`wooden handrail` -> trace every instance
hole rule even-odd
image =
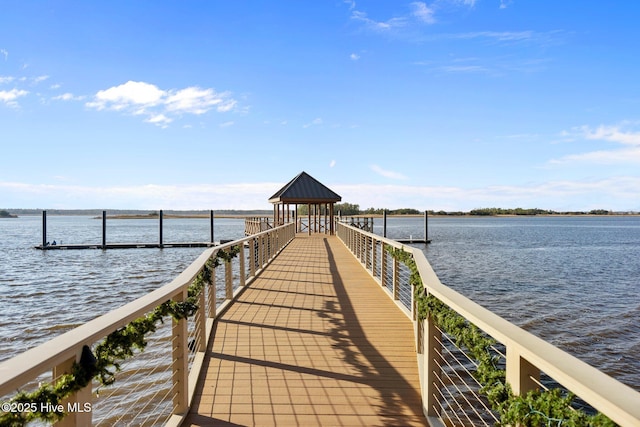
[[[640,393],[573,356],[504,319],[441,283],[422,251],[343,223],[337,223],[338,236],[343,242],[366,267],[367,256],[361,252],[366,249],[361,243],[364,237],[411,253],[415,262],[426,291],[437,298],[460,315],[507,347],[507,380],[515,394],[525,393],[530,387],[526,384],[520,384],[521,369],[532,369],[542,371],[573,393],[620,425],[640,425]],[[418,358],[425,357],[419,362],[421,380],[425,378],[427,373],[440,369],[427,357],[418,353]],[[423,336],[425,325],[416,325],[416,339],[430,340],[428,334]],[[412,319],[412,313],[408,310],[404,312]],[[383,281],[374,275],[375,280]],[[394,282],[398,280],[394,273]],[[392,289],[396,289],[395,282]]]
[[[215,256],[218,251],[225,250],[238,246],[242,247],[241,255],[244,254],[244,245],[249,243],[253,255],[254,241],[269,240],[269,245],[259,244],[257,257],[260,261],[260,265],[255,266],[255,260],[251,259],[251,276],[260,272],[295,236],[295,224],[286,225],[205,250],[193,263],[169,283],[127,304],[8,360],[0,363],[0,396],[8,395],[47,371],[68,367],[73,360],[78,360],[84,345],[90,346],[114,331],[147,313],[169,299],[180,300],[186,297],[187,289],[209,259]],[[174,398],[174,413],[178,416],[169,424],[177,424],[188,409],[192,397],[190,379],[195,384],[197,373],[185,371],[187,340],[186,323],[179,324],[174,324],[174,332],[173,357],[174,380],[179,377],[175,390],[179,390]],[[208,319],[200,324],[211,329],[213,319],[218,315],[213,297],[213,306],[199,308]],[[227,302],[239,293],[230,293],[231,270],[227,264],[225,274],[227,278],[226,289]],[[250,283],[253,277],[246,278],[243,270],[239,277],[239,287]],[[202,362],[192,367],[192,371],[200,369]],[[244,270],[244,260],[240,260],[240,265]],[[76,425],[75,420],[64,425]],[[83,418],[82,425],[88,422]]]

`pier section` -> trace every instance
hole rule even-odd
[[[336,237],[318,234],[308,236],[299,234],[215,323],[214,335],[185,426],[242,425],[427,425],[423,413],[412,323]]]

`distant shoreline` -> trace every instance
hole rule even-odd
[[[625,211],[591,212],[570,211],[564,212],[541,212],[503,213],[499,212],[478,214],[472,211],[468,212],[454,211],[455,212],[428,211],[428,218],[487,218],[530,217],[639,217],[640,212],[635,211],[623,212]],[[232,211],[226,210],[214,211],[214,218],[234,218],[238,219],[255,217],[272,218],[274,212],[263,210]],[[113,210],[107,214],[107,219],[159,219],[159,212]],[[102,219],[102,211],[93,209],[79,210],[71,210],[45,209],[47,216],[89,216],[98,219]],[[187,211],[165,210],[162,218],[173,219],[205,219],[210,217],[210,211]],[[21,216],[38,216],[42,215],[43,210],[29,209],[0,209],[0,218],[17,218]],[[383,218],[379,209],[377,213],[344,214],[343,218]],[[424,217],[424,213],[388,213],[387,216],[391,218],[419,218]],[[306,214],[299,214],[300,219],[306,217]]]
[[[428,218],[494,218],[517,217],[636,217],[640,216],[640,213],[622,213],[600,214],[592,214],[586,213],[582,214],[570,213],[565,214],[561,213],[551,214],[525,214],[521,215],[515,214],[478,215],[473,215],[468,213],[463,214],[450,214],[446,215],[438,214],[428,214]],[[387,218],[423,218],[425,214],[400,214],[398,215],[388,214]],[[358,214],[356,215],[343,215],[343,217],[348,218],[352,217],[357,218],[383,218],[383,215],[377,214]]]
[[[549,217],[615,217],[639,217],[640,213],[634,213],[624,214],[620,213],[604,214],[578,214],[572,213],[564,214],[560,213],[554,214],[533,214],[527,215],[507,214],[485,215],[474,215],[466,213],[466,214],[445,215],[437,214],[429,214],[427,218],[486,218]],[[272,218],[272,215],[260,214],[249,214],[245,215],[233,214],[214,214],[214,218],[232,218],[239,219],[257,217],[261,217]],[[107,219],[159,219],[159,214],[153,215],[107,215]],[[196,214],[187,214],[183,215],[177,214],[163,214],[163,218],[176,219],[207,219],[210,215]],[[384,215],[376,214],[358,214],[356,215],[343,215],[343,218],[372,218],[381,219]],[[423,218],[425,214],[388,214],[387,218]],[[306,218],[308,215],[300,215],[301,218]],[[103,218],[99,216],[94,219],[100,219]]]
[[[5,210],[0,210],[0,218],[18,218],[18,216],[11,213]]]
[[[129,215],[125,214],[118,214],[114,215],[107,215],[105,219],[159,219],[159,214],[148,214],[150,215],[133,214]],[[207,214],[163,214],[163,219],[206,219],[211,217]],[[245,218],[265,216],[266,215],[255,215],[247,214],[249,215],[229,214],[214,214],[214,218]],[[101,219],[101,216],[95,216],[94,219]]]

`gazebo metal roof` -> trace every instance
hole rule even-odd
[[[271,204],[285,203],[289,203],[293,204],[298,203],[333,203],[341,201],[341,197],[337,194],[308,174],[303,171],[268,199]]]

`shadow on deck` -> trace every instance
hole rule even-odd
[[[216,322],[211,343],[190,413],[183,426],[289,425],[319,425],[334,426],[357,425],[427,425],[422,410],[412,324],[337,238],[323,235],[297,236]]]

